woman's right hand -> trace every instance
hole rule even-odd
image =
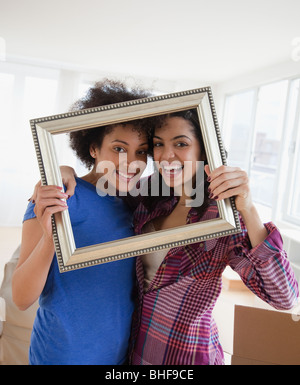
[[[44,235],[47,238],[52,239],[52,225],[51,216],[56,213],[61,212],[67,209],[68,207],[65,200],[68,198],[68,194],[64,193],[61,187],[57,186],[42,186],[40,181],[35,187],[35,193],[34,191],[35,201],[35,205],[34,212],[43,230]]]
[[[12,278],[12,294],[14,302],[20,310],[25,310],[35,302],[41,294],[45,286],[55,251],[54,243],[52,237],[52,222],[51,218],[52,214],[58,213],[68,209],[65,200],[68,196],[62,191],[62,187],[54,186],[41,186],[40,181],[35,187],[35,204],[34,211],[36,218],[23,222],[22,237],[22,241],[19,259]]]

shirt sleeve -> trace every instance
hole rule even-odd
[[[240,276],[242,280],[251,291],[263,300],[277,309],[285,310],[293,307],[297,300],[299,293],[298,284],[291,266],[288,260],[286,253],[283,249],[283,242],[279,231],[275,225],[271,222],[265,224],[268,234],[265,240],[252,249],[245,224],[243,222],[242,217],[241,220],[242,233],[238,234],[232,236],[229,244],[228,255],[228,263]]]
[[[35,218],[36,218],[36,216],[34,212],[34,210],[35,204],[34,204],[30,201],[28,204],[26,211],[23,218],[23,222],[30,219]]]

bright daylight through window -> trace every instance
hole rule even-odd
[[[225,104],[223,131],[227,148],[229,154],[228,161],[229,165],[241,167],[248,172],[254,201],[273,210],[272,212],[280,213],[282,219],[300,225],[300,155],[300,126],[299,122],[300,114],[300,99],[299,94],[300,79],[279,81],[227,96]],[[290,170],[287,175],[286,169]]]

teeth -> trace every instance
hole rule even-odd
[[[164,170],[168,171],[175,170],[181,170],[182,168],[182,166],[180,165],[176,165],[178,166],[165,166],[164,167],[163,166]]]
[[[179,170],[183,167],[164,167],[164,169],[168,171],[173,170]]]
[[[125,178],[128,179],[132,179],[134,176],[134,174],[129,174],[131,175],[127,174],[126,174],[120,171],[118,171],[118,172],[120,176]]]

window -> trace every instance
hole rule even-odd
[[[75,154],[73,150],[70,148],[69,141],[69,134],[61,134],[53,136],[53,137],[57,153],[58,159],[60,165],[67,165],[72,167],[76,170],[76,174],[80,177],[87,174],[89,171],[86,167]],[[88,91],[93,84],[93,82],[78,80],[78,86],[74,95],[73,103],[79,99],[85,97]]]
[[[299,178],[300,172],[300,155],[299,157],[300,150],[299,145],[299,141],[298,139],[297,154],[297,159],[295,163],[295,170],[293,182],[293,187],[290,201],[289,214],[290,215],[296,220],[300,221],[300,176]]]
[[[250,173],[249,173],[253,198],[257,202],[267,206],[271,206],[274,198],[275,184],[276,174],[278,169],[283,127],[283,121],[285,108],[287,88],[287,81],[283,81],[261,87],[258,94],[258,101],[256,111],[256,116],[254,128],[254,135],[252,143],[251,162]]]
[[[22,121],[23,129],[19,134],[19,138],[22,139],[23,146],[27,148],[28,150],[26,155],[27,167],[31,167],[32,164],[36,163],[36,157],[29,123],[30,119],[51,115],[55,112],[58,83],[56,79],[35,77],[31,76],[25,76],[24,92],[24,96],[22,110]]]
[[[13,94],[15,77],[12,74],[0,73],[0,103],[1,107],[0,122],[0,128],[1,126],[0,135],[0,150],[4,160],[8,155],[10,159],[9,153],[10,149],[6,146],[5,141],[5,136],[13,137],[12,136],[11,123],[11,119],[13,107]]]
[[[0,191],[0,203],[1,217],[0,226],[21,226],[28,199],[32,193],[34,186],[40,178],[29,121],[33,118],[55,114],[58,86],[59,71],[48,69],[39,69],[30,66],[12,65],[8,66],[8,63],[0,63],[0,99],[1,107],[0,124],[1,128],[0,133],[0,180],[2,181]]]
[[[86,95],[87,91],[93,86],[93,83],[91,82],[86,81],[82,81],[79,85],[78,90],[78,98],[80,98]]]
[[[300,151],[300,79],[296,79],[291,83],[290,92],[290,97],[291,101],[288,116],[289,116],[288,123],[288,130],[290,133],[290,139],[288,143],[287,151],[289,155],[288,174],[288,180],[286,184],[286,194],[287,198],[285,207],[286,207],[284,218],[289,221],[298,224],[300,223]]]
[[[274,220],[279,218],[300,225],[300,126],[300,101],[299,92],[300,78],[291,80],[283,80],[227,96],[225,100],[224,119],[223,123],[226,147],[229,153],[228,160],[229,165],[241,167],[248,172],[253,200],[264,208],[271,208]]]
[[[245,92],[230,96],[227,98],[225,111],[224,124],[227,132],[225,145],[228,152],[228,164],[229,164],[235,167],[241,167],[249,172],[250,158],[251,147],[247,145],[252,139],[252,132],[254,113],[255,98],[256,94],[255,90],[251,90]],[[245,155],[245,149],[249,153]]]

